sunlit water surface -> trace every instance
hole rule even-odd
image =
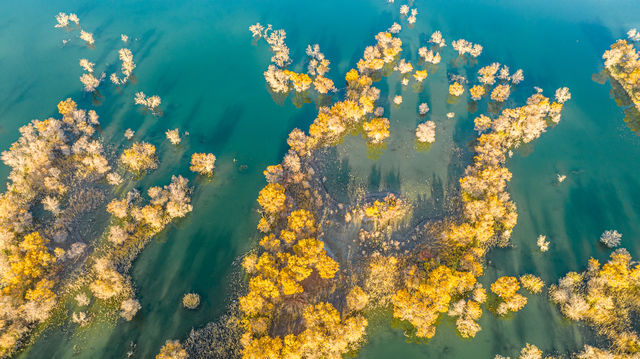
[[[238,268],[235,259],[255,245],[256,195],[264,183],[263,168],[280,161],[287,148],[286,136],[295,126],[306,130],[317,112],[314,103],[297,108],[289,101],[277,105],[267,90],[262,74],[271,56],[265,43],[254,44],[247,27],[256,21],[286,29],[294,63],[302,64],[307,43],[318,43],[333,64],[329,75],[338,85],[376,35],[398,20],[399,4],[391,5],[382,0],[360,1],[156,1],[21,1],[0,2],[0,99],[0,147],[5,149],[19,136],[18,128],[32,119],[54,116],[57,102],[70,96],[86,107],[96,100],[81,91],[79,58],[87,58],[108,74],[118,67],[119,34],[127,33],[137,66],[134,73],[137,80],[120,91],[109,85],[101,87],[95,108],[101,118],[102,138],[118,147],[124,144],[122,134],[127,127],[136,131],[136,138],[158,145],[161,167],[143,179],[138,188],[168,183],[171,174],[181,174],[196,182],[193,213],[158,236],[136,260],[132,272],[142,309],[133,321],[79,331],[73,325],[51,330],[19,358],[123,358],[135,342],[134,358],[152,358],[167,339],[184,339],[190,331],[218,318],[236,295],[234,289]],[[640,27],[640,5],[634,1],[461,1],[416,1],[418,21],[412,29],[403,21],[404,56],[416,62],[418,49],[433,30],[441,30],[448,41],[463,38],[486,47],[479,65],[497,61],[524,70],[525,79],[511,100],[518,105],[540,85],[550,97],[557,87],[568,86],[574,98],[565,105],[562,122],[534,143],[517,150],[508,165],[514,176],[508,188],[518,206],[519,220],[512,237],[513,247],[490,251],[487,271],[481,282],[488,284],[500,275],[538,274],[547,282],[554,282],[568,271],[583,270],[590,255],[604,261],[611,252],[597,242],[602,231],[615,228],[623,234],[622,245],[639,258],[640,140],[623,122],[623,112],[609,96],[610,85],[592,82],[592,75],[602,70],[601,54],[631,27]],[[473,139],[473,114],[467,113],[467,100],[446,104],[446,72],[464,73],[464,69],[450,67],[451,47],[447,56],[419,94],[399,84],[397,75],[378,83],[393,133],[382,156],[373,160],[361,138],[348,138],[336,153],[347,166],[351,181],[368,184],[370,190],[397,191],[413,201],[431,196],[433,186],[452,187],[469,160],[469,144]],[[530,297],[524,310],[503,320],[486,311],[479,323],[484,328],[472,341],[458,338],[453,321],[443,318],[434,338],[427,345],[406,343],[402,330],[392,328],[388,319],[371,322],[369,341],[359,352],[359,358],[492,358],[496,353],[513,356],[529,341],[550,354],[574,352],[593,339],[589,329],[565,321],[557,309],[542,295]],[[426,100],[432,109],[427,117],[437,123],[437,141],[428,152],[416,152],[413,147],[417,105]],[[57,11],[76,12],[86,30],[94,33],[97,48],[90,50],[77,39],[63,47],[62,40],[73,36],[53,27]],[[218,158],[214,180],[196,178],[188,169],[188,159],[192,152],[213,152]],[[133,106],[133,95],[138,91],[161,96],[163,116],[157,119]],[[164,137],[165,129],[176,128],[191,133],[176,150]],[[192,291],[201,294],[201,308],[190,312],[181,307],[182,294]],[[549,253],[541,254],[535,245],[537,235],[545,233],[552,243]],[[401,107],[389,106],[392,96],[401,93],[405,99]],[[567,174],[567,181],[557,184],[556,174]],[[453,120],[445,118],[447,111],[457,114]],[[5,178],[9,168],[1,166],[0,172]]]

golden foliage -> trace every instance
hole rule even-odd
[[[318,75],[313,81],[314,88],[315,88],[318,93],[322,94],[326,94],[330,91],[335,90],[334,83],[331,79]]]
[[[486,91],[485,87],[480,85],[474,85],[476,86],[471,87],[469,91],[470,91],[471,98],[475,101],[479,100],[485,95]]]
[[[120,158],[120,160],[129,171],[138,172],[149,169],[153,169],[157,168],[157,159],[155,146],[145,142],[139,142],[133,144],[131,148],[124,150]]]
[[[425,79],[427,78],[428,74],[426,70],[417,70],[413,75],[416,80],[416,81],[421,82]]]
[[[475,321],[481,316],[480,304],[486,300],[486,291],[476,283],[476,277],[482,274],[485,252],[493,245],[506,243],[517,220],[515,205],[506,191],[506,183],[512,176],[504,166],[507,152],[521,143],[533,141],[546,129],[546,118],[559,118],[559,107],[553,108],[542,95],[533,95],[524,107],[504,110],[497,119],[480,118],[478,131],[492,130],[480,136],[475,148],[476,155],[460,183],[462,191],[463,217],[459,222],[447,222],[443,236],[438,236],[438,256],[418,265],[408,265],[404,271],[399,271],[396,257],[378,256],[371,258],[363,290],[355,286],[347,295],[343,316],[326,300],[336,289],[338,263],[327,255],[310,212],[300,210],[321,202],[318,196],[314,202],[309,190],[302,191],[286,179],[286,166],[270,168],[265,173],[269,183],[261,192],[258,199],[264,213],[257,227],[266,234],[260,242],[259,255],[246,256],[243,265],[249,274],[249,293],[239,300],[245,334],[242,340],[245,358],[296,358],[307,357],[338,358],[361,340],[367,321],[358,315],[348,316],[366,305],[364,298],[379,303],[384,303],[383,297],[391,298],[395,317],[409,322],[416,327],[418,337],[433,337],[439,313],[448,311],[452,300],[472,296],[475,300],[461,300],[462,310],[456,323],[462,336],[473,337],[480,328]],[[380,92],[370,85],[385,73],[378,70],[409,68],[396,62],[403,42],[386,31],[376,35],[377,44],[367,48],[356,69],[349,70],[345,78],[347,84],[346,99],[329,106],[321,106],[307,136],[298,129],[291,132],[287,142],[299,157],[307,156],[314,150],[340,142],[344,135],[362,127],[370,142],[380,144],[388,135],[388,120],[378,117],[362,123],[374,109]],[[385,198],[363,207],[364,218],[378,224],[402,216],[402,206],[397,198]],[[527,298],[497,287],[501,294],[509,294],[509,301],[503,303],[507,310],[518,310]],[[311,81],[300,74],[281,71],[287,78],[284,86],[297,81],[297,91],[307,89]],[[494,64],[481,71],[482,83],[493,84],[500,64]],[[474,87],[472,96],[482,96],[488,87]],[[453,93],[461,95],[465,88],[458,83],[453,85]],[[500,85],[505,99],[511,89],[506,85]],[[396,291],[397,278],[402,278],[403,288]],[[284,34],[269,40],[278,45]],[[314,169],[303,162],[301,166],[310,172]],[[422,74],[417,71],[414,76],[419,82]],[[298,320],[283,323],[283,318]],[[265,333],[280,333],[276,337]]]
[[[200,302],[200,297],[198,294],[194,293],[188,293],[183,296],[182,302],[184,307],[188,309],[195,309],[199,306]]]
[[[260,192],[258,198],[258,202],[264,211],[269,214],[273,214],[281,212],[285,209],[285,203],[286,199],[285,192],[285,188],[281,184],[277,183],[268,183]]]
[[[497,312],[500,315],[505,315],[509,312],[516,312],[523,308],[527,302],[527,298],[517,293],[520,288],[520,284],[517,278],[508,276],[504,276],[497,279],[491,286],[491,290],[500,297],[503,301],[498,305]]]
[[[315,231],[315,222],[314,217],[312,213],[306,210],[301,209],[301,210],[292,211],[287,220],[288,222],[288,228],[295,233],[309,233]]]
[[[491,96],[490,96],[493,101],[499,102],[503,102],[509,97],[510,93],[510,86],[505,84],[499,84],[501,85],[497,85],[491,93]]]
[[[378,253],[374,253],[368,263],[366,280],[365,281],[364,288],[368,294],[371,300],[374,300],[382,305],[384,305],[391,300],[391,296],[394,292],[397,281],[398,273],[398,259],[392,256],[388,257],[384,257]]]
[[[159,354],[154,359],[185,359],[189,357],[186,351],[182,346],[179,341],[175,340],[167,340],[161,349]]]
[[[474,129],[477,131],[483,131],[488,130],[491,126],[491,120],[488,116],[484,115],[481,115],[473,120],[475,125]]]
[[[257,229],[260,231],[265,233],[269,231],[270,229],[270,225],[267,219],[263,217],[261,217],[257,226]]]
[[[392,194],[388,194],[383,200],[376,200],[372,203],[365,205],[364,210],[364,214],[365,218],[372,221],[377,225],[384,224],[392,222],[396,222],[403,218],[406,215],[410,208],[409,204]]]
[[[456,97],[461,96],[464,92],[464,88],[458,81],[455,82],[449,86],[449,94]]]
[[[23,237],[18,246],[18,250],[9,255],[9,270],[2,274],[2,283],[6,284],[2,289],[3,294],[22,299],[24,295],[27,300],[35,300],[36,298],[45,300],[52,296],[49,293],[54,283],[44,278],[56,263],[56,257],[50,254],[46,246],[48,241],[40,236],[39,232],[33,232]]]
[[[541,292],[544,286],[544,282],[539,277],[529,274],[525,274],[520,277],[520,281],[523,287],[533,294],[537,294]]]
[[[191,158],[191,163],[190,170],[198,173],[202,175],[212,176],[215,166],[216,156],[210,153],[194,153]]]
[[[453,295],[467,292],[473,289],[477,279],[470,273],[455,271],[444,265],[440,265],[430,271],[422,278],[419,282],[404,289],[397,291],[393,298],[393,314],[395,318],[409,321],[417,330],[416,337],[432,338],[435,333],[435,323],[441,313],[447,311]],[[412,267],[411,272],[424,271]]]
[[[289,70],[283,70],[284,74],[288,77],[292,84],[296,92],[303,92],[307,90],[313,82],[309,75],[302,73],[299,74]]]
[[[370,120],[372,121],[363,122],[363,128],[368,139],[370,143],[375,144],[379,144],[387,138],[388,138],[390,134],[389,129],[390,124],[388,118],[374,118]]]
[[[59,113],[63,115],[64,116],[66,116],[70,114],[77,109],[77,104],[70,98],[65,99],[67,100],[61,101],[59,102],[57,106]]]
[[[620,84],[631,99],[637,109],[640,111],[640,56],[638,52],[631,43],[621,39],[611,45],[611,49],[606,51],[603,55],[605,62],[605,66],[613,78]]]
[[[349,292],[346,297],[347,309],[350,311],[360,311],[364,309],[367,305],[369,301],[369,296],[364,292],[360,286],[354,286]]]

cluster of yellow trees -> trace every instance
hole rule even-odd
[[[497,103],[505,102],[510,96],[513,85],[520,83],[524,78],[522,70],[518,70],[511,75],[508,67],[496,62],[478,69],[478,84],[473,85],[469,89],[470,96],[473,101],[480,101],[485,95],[489,94],[491,100]],[[465,89],[461,81],[455,80],[449,87],[449,94],[456,97],[460,96],[464,93]]]
[[[455,40],[451,43],[454,50],[457,51],[459,56],[463,56],[468,53],[474,58],[478,57],[482,53],[483,47],[478,44],[474,44],[468,41],[463,39]]]
[[[390,133],[389,131],[390,123],[387,118],[374,118],[369,121],[366,121],[362,124],[364,132],[369,142],[370,143],[376,145],[381,144],[385,139],[389,137]]]
[[[367,321],[355,311],[339,313],[332,304],[321,299],[335,283],[334,278],[339,267],[337,262],[327,255],[323,242],[315,238],[318,232],[313,213],[305,209],[287,210],[287,196],[282,185],[272,183],[267,185],[261,192],[258,200],[262,208],[263,214],[271,222],[270,229],[259,243],[262,250],[260,255],[254,253],[244,258],[243,266],[250,276],[248,293],[239,299],[245,331],[242,342],[245,348],[244,356],[248,358],[293,358],[322,353],[321,357],[339,357],[361,339]],[[351,301],[360,303],[363,299],[356,293]],[[272,334],[283,333],[282,337]],[[363,306],[355,305],[361,310]],[[276,228],[282,228],[278,233]]]
[[[369,75],[377,71],[382,70],[386,64],[391,64],[390,69],[396,67],[394,63],[398,60],[397,57],[402,50],[402,42],[398,37],[394,37],[390,32],[380,32],[375,37],[378,43],[374,46],[370,46],[365,49],[363,57],[357,62],[357,71],[362,75]],[[408,68],[408,66],[400,66],[399,69]],[[351,84],[349,76],[346,81]],[[357,76],[351,80],[358,80]]]
[[[610,348],[604,350],[586,346],[582,354],[582,358],[595,358],[599,357],[624,358],[638,357],[640,350],[640,342],[637,331],[633,325],[640,311],[640,264],[634,262],[628,252],[623,249],[619,249],[610,255],[610,260],[604,264],[593,258],[589,259],[587,269],[582,273],[571,272],[550,288],[550,297],[553,302],[559,305],[562,312],[567,318],[576,321],[583,321],[594,328],[610,341]]]
[[[423,90],[422,83],[428,76],[428,71],[435,71],[437,67],[433,66],[441,61],[441,56],[437,51],[445,43],[441,38],[437,40],[442,42],[442,44],[435,43],[430,50],[425,46],[418,49],[419,56],[419,60],[415,67],[410,62],[403,58],[395,62],[395,66],[384,69],[392,69],[400,74],[401,78],[401,84],[404,86],[408,85],[411,79],[415,80],[414,87],[415,92]],[[401,28],[399,24],[395,24],[386,32],[379,34],[378,40],[384,43],[386,47],[383,50],[387,53],[382,53],[383,58],[389,55],[397,56],[402,50],[400,40],[389,35],[398,33]],[[362,73],[367,67],[380,68],[386,64],[380,61],[380,53],[381,49],[379,46],[375,47],[370,46],[365,51],[364,61],[358,64],[358,68]],[[394,97],[394,103],[399,106],[402,102],[402,97],[398,95]]]
[[[441,313],[447,312],[452,299],[473,290],[476,283],[476,278],[471,272],[454,270],[445,265],[437,265],[434,269],[426,270],[415,264],[406,269],[405,280],[403,288],[398,290],[393,297],[393,317],[408,321],[416,328],[415,336],[422,338],[432,338],[435,334],[435,325]],[[467,335],[472,336],[476,334],[472,329]]]
[[[88,32],[81,28],[78,16],[74,13],[68,13],[60,12],[56,17],[57,24],[54,27],[63,29],[68,32],[72,32],[78,29],[80,30],[79,37],[81,40],[85,41],[87,46],[91,48],[95,48],[95,41],[92,33]],[[80,65],[86,72],[81,75],[80,80],[83,85],[86,92],[94,92],[100,84],[106,75],[103,73],[97,76],[94,75],[94,64],[85,59],[80,59]],[[74,23],[76,27],[71,27],[70,22]],[[69,40],[63,40],[63,44],[66,44]]]
[[[305,94],[313,85],[318,94],[325,94],[335,90],[334,81],[324,76],[329,70],[330,62],[319,49],[319,45],[309,45],[306,51],[309,58],[309,62],[307,66],[307,73],[299,73],[292,71],[287,68],[291,61],[289,55],[289,49],[285,43],[286,33],[284,30],[273,30],[269,23],[266,28],[259,23],[249,26],[249,28],[253,35],[254,39],[264,38],[271,48],[274,55],[271,59],[272,63],[264,74],[266,80],[272,91],[277,93],[288,94],[292,87],[297,94]]]
[[[506,182],[512,177],[505,165],[506,155],[509,150],[538,137],[553,120],[558,118],[562,104],[550,103],[549,99],[539,94],[533,94],[525,106],[504,110],[495,120],[483,115],[480,121],[482,126],[475,125],[481,132],[476,144],[474,162],[465,170],[465,177],[460,179],[462,206],[462,220],[447,224],[441,235],[439,261],[431,259],[420,265],[411,265],[403,275],[403,286],[393,298],[394,317],[410,322],[416,329],[416,336],[430,338],[435,334],[435,324],[440,314],[447,311],[452,300],[472,295],[477,277],[483,274],[483,262],[486,251],[493,246],[506,244],[517,221],[516,207],[506,190]],[[515,277],[503,277],[491,289],[505,301],[498,312],[514,311],[520,309],[526,302],[526,298],[516,293],[520,285]],[[480,327],[471,322],[478,317],[475,304],[471,303],[471,314],[460,317],[457,323],[461,335],[473,337]]]
[[[174,176],[169,186],[149,188],[149,203],[144,205],[136,192],[130,192],[125,198],[106,203],[106,196],[113,196],[106,184],[120,185],[124,180],[107,159],[101,142],[93,138],[98,121],[96,112],[81,110],[73,100],[67,99],[57,104],[61,119],[34,120],[20,129],[21,136],[2,156],[3,162],[11,167],[6,192],[0,195],[0,302],[0,357],[11,353],[36,324],[47,321],[54,309],[75,294],[80,308],[87,307],[91,303],[88,293],[121,311],[120,315],[129,321],[141,306],[134,298],[132,286],[127,275],[122,269],[127,268],[146,242],[174,219],[183,217],[191,211],[190,192],[186,179]],[[111,225],[107,228],[104,241],[96,240],[95,251],[89,253],[87,243],[77,240],[77,233],[70,231],[86,214],[104,205],[113,216]],[[137,173],[157,166],[155,146],[145,143],[136,143],[129,149],[124,150],[120,159],[124,168]],[[83,325],[89,323],[91,315],[83,310],[72,314],[73,321]]]
[[[525,306],[527,302],[527,298],[517,292],[520,288],[520,284],[517,278],[509,276],[504,276],[497,279],[491,286],[491,291],[500,297],[500,302],[496,310],[499,315],[505,315],[509,312],[517,312]]]
[[[411,206],[405,201],[393,194],[389,194],[381,200],[376,200],[373,202],[364,206],[364,218],[369,221],[373,222],[375,227],[378,228],[386,225],[395,223],[405,217]]]
[[[151,111],[155,115],[161,114],[160,113],[158,108],[161,103],[161,98],[156,95],[151,96],[147,96],[141,91],[136,93],[134,99],[134,103],[145,107],[145,109]]]
[[[469,90],[471,97],[474,101],[477,101],[481,99],[486,93],[486,89],[484,86],[478,85],[473,85]]]
[[[456,326],[462,338],[474,337],[475,335],[481,328],[476,321],[482,316],[482,310],[480,306],[482,304],[486,301],[486,292],[483,287],[477,286],[474,290],[473,299],[466,300],[462,299],[452,304],[448,312],[448,316],[457,317]]]
[[[640,111],[640,60],[638,51],[634,48],[633,44],[621,39],[611,45],[611,49],[606,51],[603,55],[605,62],[605,66],[611,76],[620,84],[631,99],[638,111]]]
[[[518,70],[512,74],[509,73],[509,68],[496,62],[478,69],[478,84],[472,86],[469,90],[472,100],[477,101],[481,100],[486,94],[490,94],[491,100],[500,103],[505,101],[510,96],[511,90],[511,86],[520,83],[524,78],[522,70]],[[464,88],[457,82],[450,86],[450,94],[458,96],[464,92]],[[492,90],[490,87],[498,83]]]
[[[210,153],[194,153],[191,158],[190,166],[190,170],[197,173],[211,177],[213,175],[213,171],[215,167],[216,156]]]
[[[139,175],[143,171],[157,168],[157,161],[156,148],[151,144],[144,142],[141,142],[132,144],[131,148],[124,150],[120,158],[121,163],[129,170]]]
[[[313,170],[308,162],[309,156],[317,149],[339,143],[345,134],[363,131],[371,143],[381,143],[388,135],[388,120],[381,117],[385,109],[375,107],[381,92],[371,84],[394,69],[404,76],[414,71],[411,64],[399,58],[403,42],[389,31],[376,34],[377,44],[366,48],[356,68],[346,72],[346,99],[320,108],[308,134],[294,128],[287,141],[291,148],[281,164],[268,167],[264,173],[268,183],[258,196],[262,216],[257,227],[264,234],[257,252],[244,257],[243,266],[249,276],[249,292],[239,299],[243,330],[242,342],[244,358],[338,357],[357,347],[362,340],[367,322],[360,312],[369,305],[392,304],[394,317],[412,323],[418,337],[432,338],[440,313],[448,312],[458,318],[457,325],[462,337],[473,337],[481,329],[477,323],[482,313],[480,305],[486,301],[486,290],[476,280],[483,272],[484,255],[491,246],[506,244],[517,221],[516,209],[506,190],[506,183],[512,176],[505,166],[507,152],[540,136],[550,124],[559,120],[562,102],[552,102],[541,94],[532,95],[525,106],[505,110],[495,118],[481,116],[475,125],[480,134],[475,148],[476,156],[461,180],[462,220],[448,220],[439,234],[437,256],[415,261],[377,254],[369,258],[362,286],[338,284],[339,265],[325,250],[323,242],[317,239],[322,233],[314,214],[322,203],[313,187]],[[287,54],[283,66],[290,62],[284,40],[284,31],[270,34],[257,24],[250,27],[255,37],[266,37],[275,54],[266,78],[273,91],[288,92],[291,85],[297,91],[309,89],[312,79],[277,67],[283,51]],[[523,79],[521,70],[509,76],[509,68],[494,64],[480,71],[480,85],[472,87],[472,96],[479,98],[485,95],[499,77],[502,81],[494,91],[494,101],[504,101],[511,91],[508,82],[517,83]],[[526,298],[517,293],[521,285],[533,292],[539,292],[544,284],[535,276],[524,276],[519,280],[508,276],[500,279],[491,287],[510,311],[519,310],[526,302]],[[364,207],[364,217],[374,222],[386,223],[408,208],[401,200],[392,195]],[[316,61],[308,67],[312,75],[322,64],[319,48],[310,46],[306,53]],[[426,77],[426,70],[417,70],[414,76],[418,82]],[[452,92],[460,94],[465,90],[460,83]],[[435,57],[422,48],[420,57]],[[442,43],[441,34],[434,43]],[[397,270],[401,263],[406,270]]]
[[[34,325],[47,319],[57,302],[56,294],[59,284],[58,272],[61,266],[68,265],[81,254],[85,244],[79,243],[63,243],[68,237],[66,225],[74,221],[78,215],[89,209],[85,199],[91,200],[97,196],[93,187],[95,182],[103,178],[111,168],[104,154],[102,144],[92,138],[99,120],[95,111],[78,110],[76,103],[68,99],[58,104],[61,119],[34,120],[20,129],[21,136],[8,151],[2,152],[2,161],[11,168],[6,191],[0,195],[0,304],[0,356],[11,353],[18,342]],[[32,211],[41,205],[50,214],[36,217]],[[50,240],[55,239],[55,246]]]
[[[373,47],[368,47],[365,51],[365,57],[358,62],[358,70],[352,69],[346,74],[347,88],[346,100],[336,102],[330,107],[321,107],[316,118],[309,129],[309,137],[300,131],[295,131],[290,135],[289,142],[299,149],[299,155],[305,154],[312,149],[322,146],[336,143],[348,132],[353,129],[361,129],[372,144],[379,144],[389,136],[389,123],[388,119],[377,117],[364,122],[365,117],[373,112],[375,103],[379,98],[380,92],[377,88],[372,87],[373,79],[370,75],[381,70],[386,63],[393,69],[393,62],[397,60],[397,55],[401,50],[401,41],[385,31],[376,36],[378,43]]]
[[[320,52],[319,44],[309,45],[306,52],[309,57],[309,62],[307,68],[307,72],[310,76],[314,76],[313,83],[314,87],[319,94],[326,94],[331,91],[335,91],[334,83],[332,80],[324,76],[329,70],[330,61],[324,57],[324,53]]]
[[[324,243],[316,238],[320,233],[313,213],[315,201],[306,184],[308,176],[304,159],[307,153],[307,145],[297,147],[300,143],[292,139],[301,136],[294,131],[290,137],[292,147],[282,164],[268,167],[264,174],[269,182],[260,192],[258,199],[262,215],[258,228],[265,234],[259,242],[260,252],[248,255],[243,261],[243,266],[249,276],[249,292],[239,299],[239,308],[242,313],[242,325],[245,332],[241,341],[244,348],[243,356],[247,358],[294,358],[314,356],[332,358],[339,358],[344,353],[354,348],[363,337],[367,322],[359,313],[366,305],[368,299],[360,287],[354,287],[339,312],[334,303],[326,301],[337,285],[335,277],[340,265],[325,252]]]
[[[441,31],[435,31],[430,37],[428,42],[433,44],[431,49],[425,46],[419,48],[418,53],[422,61],[435,65],[441,62],[441,54],[437,50],[441,49],[441,48],[446,46],[446,42],[442,35]]]

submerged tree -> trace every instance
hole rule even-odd
[[[390,135],[389,128],[390,124],[388,118],[374,118],[370,120],[372,121],[363,122],[363,128],[367,137],[369,142],[373,144],[379,144],[383,142]]]
[[[138,142],[133,144],[131,148],[124,150],[120,158],[121,163],[129,170],[136,173],[139,173],[146,170],[157,168],[157,158],[155,146],[145,142]]]
[[[461,96],[464,92],[464,88],[458,81],[455,82],[449,86],[449,94],[456,97]]]
[[[135,104],[144,106],[147,110],[151,111],[154,115],[158,113],[158,108],[161,103],[160,97],[156,95],[148,97],[142,92],[136,92],[134,100]]]
[[[135,315],[141,308],[141,307],[140,303],[136,300],[132,298],[131,298],[122,302],[121,307],[122,310],[120,314],[125,320],[130,321],[132,320]]]
[[[501,301],[496,310],[499,315],[504,315],[511,311],[512,312],[518,311],[524,307],[527,302],[527,298],[516,292],[520,289],[520,285],[517,279],[518,278],[505,276],[497,279],[491,286],[491,290],[500,297]]]
[[[121,71],[123,76],[121,78],[115,73],[111,73],[110,80],[116,85],[123,85],[127,83],[132,73],[136,66],[133,60],[133,56],[131,50],[125,48],[121,48],[118,52],[121,63]],[[128,39],[126,35],[122,35],[122,40],[126,43]],[[145,105],[149,101],[145,100]],[[137,100],[135,104],[138,104]]]
[[[78,16],[74,13],[69,13],[69,14],[62,12],[61,12],[56,15],[56,18],[57,24],[53,27],[58,28],[68,28],[70,24],[68,23],[72,22],[76,24],[77,25],[79,25],[79,20]]]
[[[155,356],[155,359],[187,359],[188,355],[186,351],[182,346],[179,341],[175,340],[167,340],[161,349],[159,354]]]
[[[416,137],[419,142],[426,143],[431,143],[435,142],[435,130],[436,126],[433,121],[428,121],[417,126],[416,133]]]
[[[604,232],[603,233],[600,238],[600,242],[607,246],[607,247],[612,248],[619,246],[622,236],[618,231],[614,230],[608,230]]]
[[[177,128],[173,130],[167,130],[165,133],[166,136],[169,141],[174,145],[179,145],[181,141],[181,140],[178,129]]]
[[[87,45],[93,46],[95,42],[93,36],[93,34],[85,31],[81,29],[80,38],[83,40],[87,43]]]
[[[542,252],[546,252],[548,251],[550,242],[547,240],[545,235],[541,235],[537,238],[537,242],[536,243],[539,248],[540,251]]]
[[[80,78],[81,83],[84,85],[84,90],[87,92],[94,92],[100,84],[104,78],[105,75],[103,73],[99,78],[95,76],[94,76],[92,72],[87,72],[89,73],[84,73]]]
[[[188,293],[183,296],[182,302],[184,307],[188,309],[195,309],[199,306],[200,302],[200,297],[198,294],[194,293]]]

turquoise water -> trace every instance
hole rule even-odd
[[[120,33],[129,34],[137,81],[117,92],[111,85],[99,88],[103,97],[97,107],[105,142],[121,145],[125,128],[136,130],[136,137],[157,145],[160,155],[160,169],[144,178],[140,187],[167,183],[172,173],[195,179],[188,169],[188,158],[192,152],[213,152],[218,158],[214,180],[196,179],[192,214],[157,237],[136,260],[132,274],[142,309],[132,322],[74,333],[71,327],[51,330],[20,358],[122,358],[135,342],[135,358],[152,358],[167,339],[185,339],[190,331],[218,318],[235,297],[237,257],[255,245],[256,195],[264,183],[263,168],[280,161],[285,151],[287,133],[296,126],[306,130],[317,112],[313,103],[297,108],[289,101],[274,103],[262,76],[271,55],[265,43],[254,45],[247,26],[258,21],[286,29],[294,63],[302,63],[307,43],[318,43],[332,64],[329,75],[338,85],[376,35],[398,20],[398,4],[390,5],[384,0],[358,1],[182,1],[129,1],[128,2],[42,1],[1,2],[0,7],[0,97],[0,148],[7,148],[19,135],[17,129],[32,119],[55,115],[57,101],[71,96],[84,108],[95,100],[81,91],[79,59],[85,57],[96,63],[97,71],[112,72],[117,65]],[[614,5],[597,1],[415,1],[419,14],[415,28],[403,27],[404,56],[416,61],[418,47],[433,30],[441,30],[447,40],[463,38],[486,47],[479,64],[497,61],[524,70],[525,80],[513,98],[520,101],[540,85],[549,97],[557,87],[568,86],[574,96],[565,106],[562,121],[533,144],[517,150],[508,165],[513,174],[509,189],[518,207],[519,220],[512,237],[513,248],[492,250],[483,283],[489,283],[498,276],[533,273],[552,283],[569,270],[582,270],[590,256],[603,260],[611,253],[597,243],[602,231],[615,228],[623,234],[622,245],[639,259],[640,140],[623,122],[624,113],[609,96],[610,85],[592,82],[592,75],[602,70],[601,54],[631,27],[640,27],[640,5],[633,1],[619,1]],[[369,158],[362,138],[349,139],[337,149],[338,157],[348,161],[353,182],[370,183],[370,189],[399,191],[409,199],[430,195],[432,186],[454,186],[461,171],[469,163],[468,144],[473,138],[473,116],[466,113],[466,101],[446,104],[446,72],[458,72],[444,60],[420,94],[401,88],[396,75],[379,83],[393,132],[385,152],[375,161]],[[567,322],[544,296],[529,296],[529,305],[508,319],[498,319],[486,311],[479,323],[484,329],[471,341],[456,337],[454,325],[445,318],[429,345],[407,344],[401,330],[391,328],[388,322],[373,324],[368,344],[360,350],[359,358],[470,358],[491,358],[496,354],[514,356],[527,341],[548,352],[573,352],[594,339],[587,328]],[[437,123],[437,141],[427,153],[413,151],[413,132],[418,121],[415,108],[424,100],[432,107],[428,117]],[[97,48],[90,50],[77,39],[63,47],[62,40],[71,37],[62,30],[53,28],[57,11],[76,12],[84,28],[94,33]],[[134,108],[133,95],[138,91],[161,96],[163,116],[157,119]],[[184,311],[179,299],[190,290],[200,294],[203,302],[197,311]],[[177,150],[165,140],[164,131],[175,127],[190,133]],[[546,234],[551,243],[550,251],[541,255],[534,242],[539,234]],[[405,100],[399,108],[388,106],[392,97],[401,92]],[[555,179],[558,172],[568,176],[561,185]],[[457,113],[452,121],[444,116],[450,111]],[[5,178],[9,168],[1,166],[0,172]]]

